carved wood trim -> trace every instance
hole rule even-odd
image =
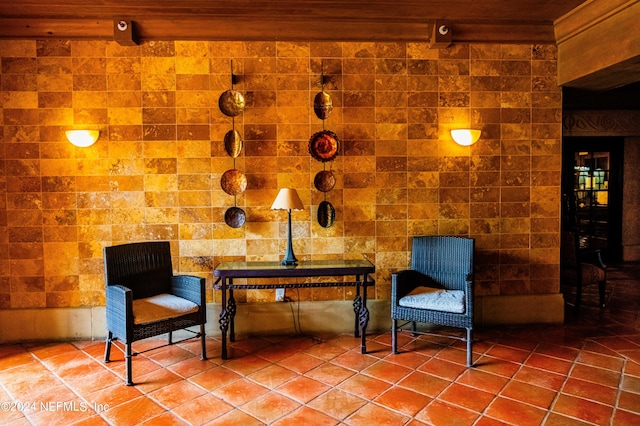
[[[640,136],[640,111],[630,110],[572,110],[563,112],[563,132],[565,136]]]

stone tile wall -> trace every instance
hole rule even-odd
[[[212,291],[211,268],[222,260],[276,260],[284,254],[286,239],[286,214],[268,209],[281,186],[297,188],[306,210],[293,213],[294,250],[299,259],[350,258],[367,257],[377,265],[375,298],[389,298],[391,273],[408,266],[411,236],[423,234],[465,234],[477,238],[477,295],[543,295],[559,291],[559,240],[561,145],[561,91],[556,85],[556,46],[504,45],[454,45],[444,50],[431,50],[423,43],[150,42],[128,48],[108,41],[34,41],[4,40],[0,42],[0,138],[0,309],[17,308],[98,306],[104,304],[101,247],[129,241],[165,239],[172,242],[176,272],[207,276],[210,302],[220,297]],[[316,220],[317,205],[326,198],[312,185],[315,174],[324,168],[334,170],[338,184],[325,196],[337,209],[334,226],[323,229]],[[310,136],[323,128],[335,132],[343,143],[336,161],[323,164],[311,158],[307,149]],[[233,119],[219,112],[218,96],[231,86],[231,65],[238,78],[234,88],[244,94],[247,105],[243,114]],[[75,148],[66,141],[63,131],[73,128],[99,128],[102,137],[91,148]],[[248,189],[235,199],[220,188],[220,177],[232,167],[246,173]],[[289,295],[293,300],[350,300],[351,289],[306,289]],[[470,148],[456,146],[447,130],[470,125],[483,129],[481,140]],[[324,123],[313,113],[313,98],[321,89],[322,74],[335,109]],[[223,136],[234,127],[244,138],[244,152],[235,161],[224,152]],[[247,222],[239,229],[225,225],[224,212],[234,204],[246,210]],[[274,301],[272,291],[239,294],[239,301]]]

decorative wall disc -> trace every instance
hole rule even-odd
[[[312,135],[309,142],[309,151],[312,157],[319,161],[323,162],[332,161],[337,156],[339,149],[339,140],[336,134],[328,130],[323,130]]]
[[[322,227],[327,228],[331,227],[334,223],[335,219],[335,210],[333,206],[330,202],[325,200],[321,202],[318,206],[317,218],[318,222]]]
[[[244,210],[238,207],[234,206],[226,210],[225,215],[225,223],[229,226],[233,228],[239,228],[245,223],[246,217]]]
[[[318,191],[323,192],[328,192],[332,190],[336,183],[336,177],[332,171],[322,170],[324,171],[319,171],[316,175],[314,179],[314,185]]]
[[[233,158],[237,158],[240,154],[243,146],[243,142],[241,136],[238,131],[234,130],[230,130],[225,134],[224,138],[224,142],[225,150],[229,156]]]
[[[332,100],[330,95],[323,91],[318,93],[317,93],[314,99],[314,111],[317,117],[323,120],[329,117],[333,109]]]
[[[240,194],[246,190],[247,184],[247,180],[245,175],[240,171],[236,169],[232,169],[223,173],[221,180],[221,187],[227,194],[232,195],[236,195]]]
[[[219,99],[219,107],[222,113],[228,116],[234,117],[242,113],[245,107],[245,101],[244,97],[240,92],[233,90],[227,90],[222,93]]]

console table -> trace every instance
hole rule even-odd
[[[214,289],[222,291],[221,310],[219,321],[222,338],[222,359],[227,359],[227,330],[231,342],[235,341],[234,319],[236,311],[236,305],[233,294],[233,289],[263,289],[329,287],[337,287],[356,286],[356,294],[353,304],[355,316],[354,336],[361,337],[361,352],[366,354],[366,329],[369,319],[369,312],[366,305],[367,293],[367,287],[374,285],[374,281],[370,276],[375,270],[375,266],[367,259],[360,260],[328,260],[302,261],[293,266],[285,265],[278,261],[230,262],[223,262],[216,266],[213,272],[214,276],[218,278],[214,284]],[[261,278],[310,278],[298,282],[258,283],[254,281]],[[349,277],[354,276],[354,281],[313,281],[317,277]],[[247,279],[247,283],[235,283],[233,279]]]

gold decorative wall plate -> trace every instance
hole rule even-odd
[[[329,117],[333,109],[332,100],[329,94],[323,91],[316,94],[314,101],[314,111],[317,117],[323,120]]]
[[[324,170],[318,172],[315,176],[314,181],[314,185],[318,191],[324,192],[328,192],[332,190],[336,183],[336,178],[333,172],[329,170]]]
[[[221,180],[221,187],[227,194],[232,195],[236,195],[240,194],[246,190],[247,184],[247,180],[245,175],[240,171],[236,169],[232,169],[223,173]]]
[[[328,130],[322,130],[324,131],[317,132],[310,138],[309,145],[309,151],[312,157],[317,160],[323,162],[332,161],[337,156],[339,149],[339,140],[336,134]]]
[[[241,136],[238,131],[234,130],[230,130],[225,134],[224,138],[224,142],[225,150],[229,156],[233,158],[237,158],[240,154],[243,146],[243,142]]]
[[[234,117],[242,113],[245,107],[245,101],[244,97],[240,92],[233,90],[227,90],[220,95],[219,102],[219,107],[222,113],[228,116]]]

